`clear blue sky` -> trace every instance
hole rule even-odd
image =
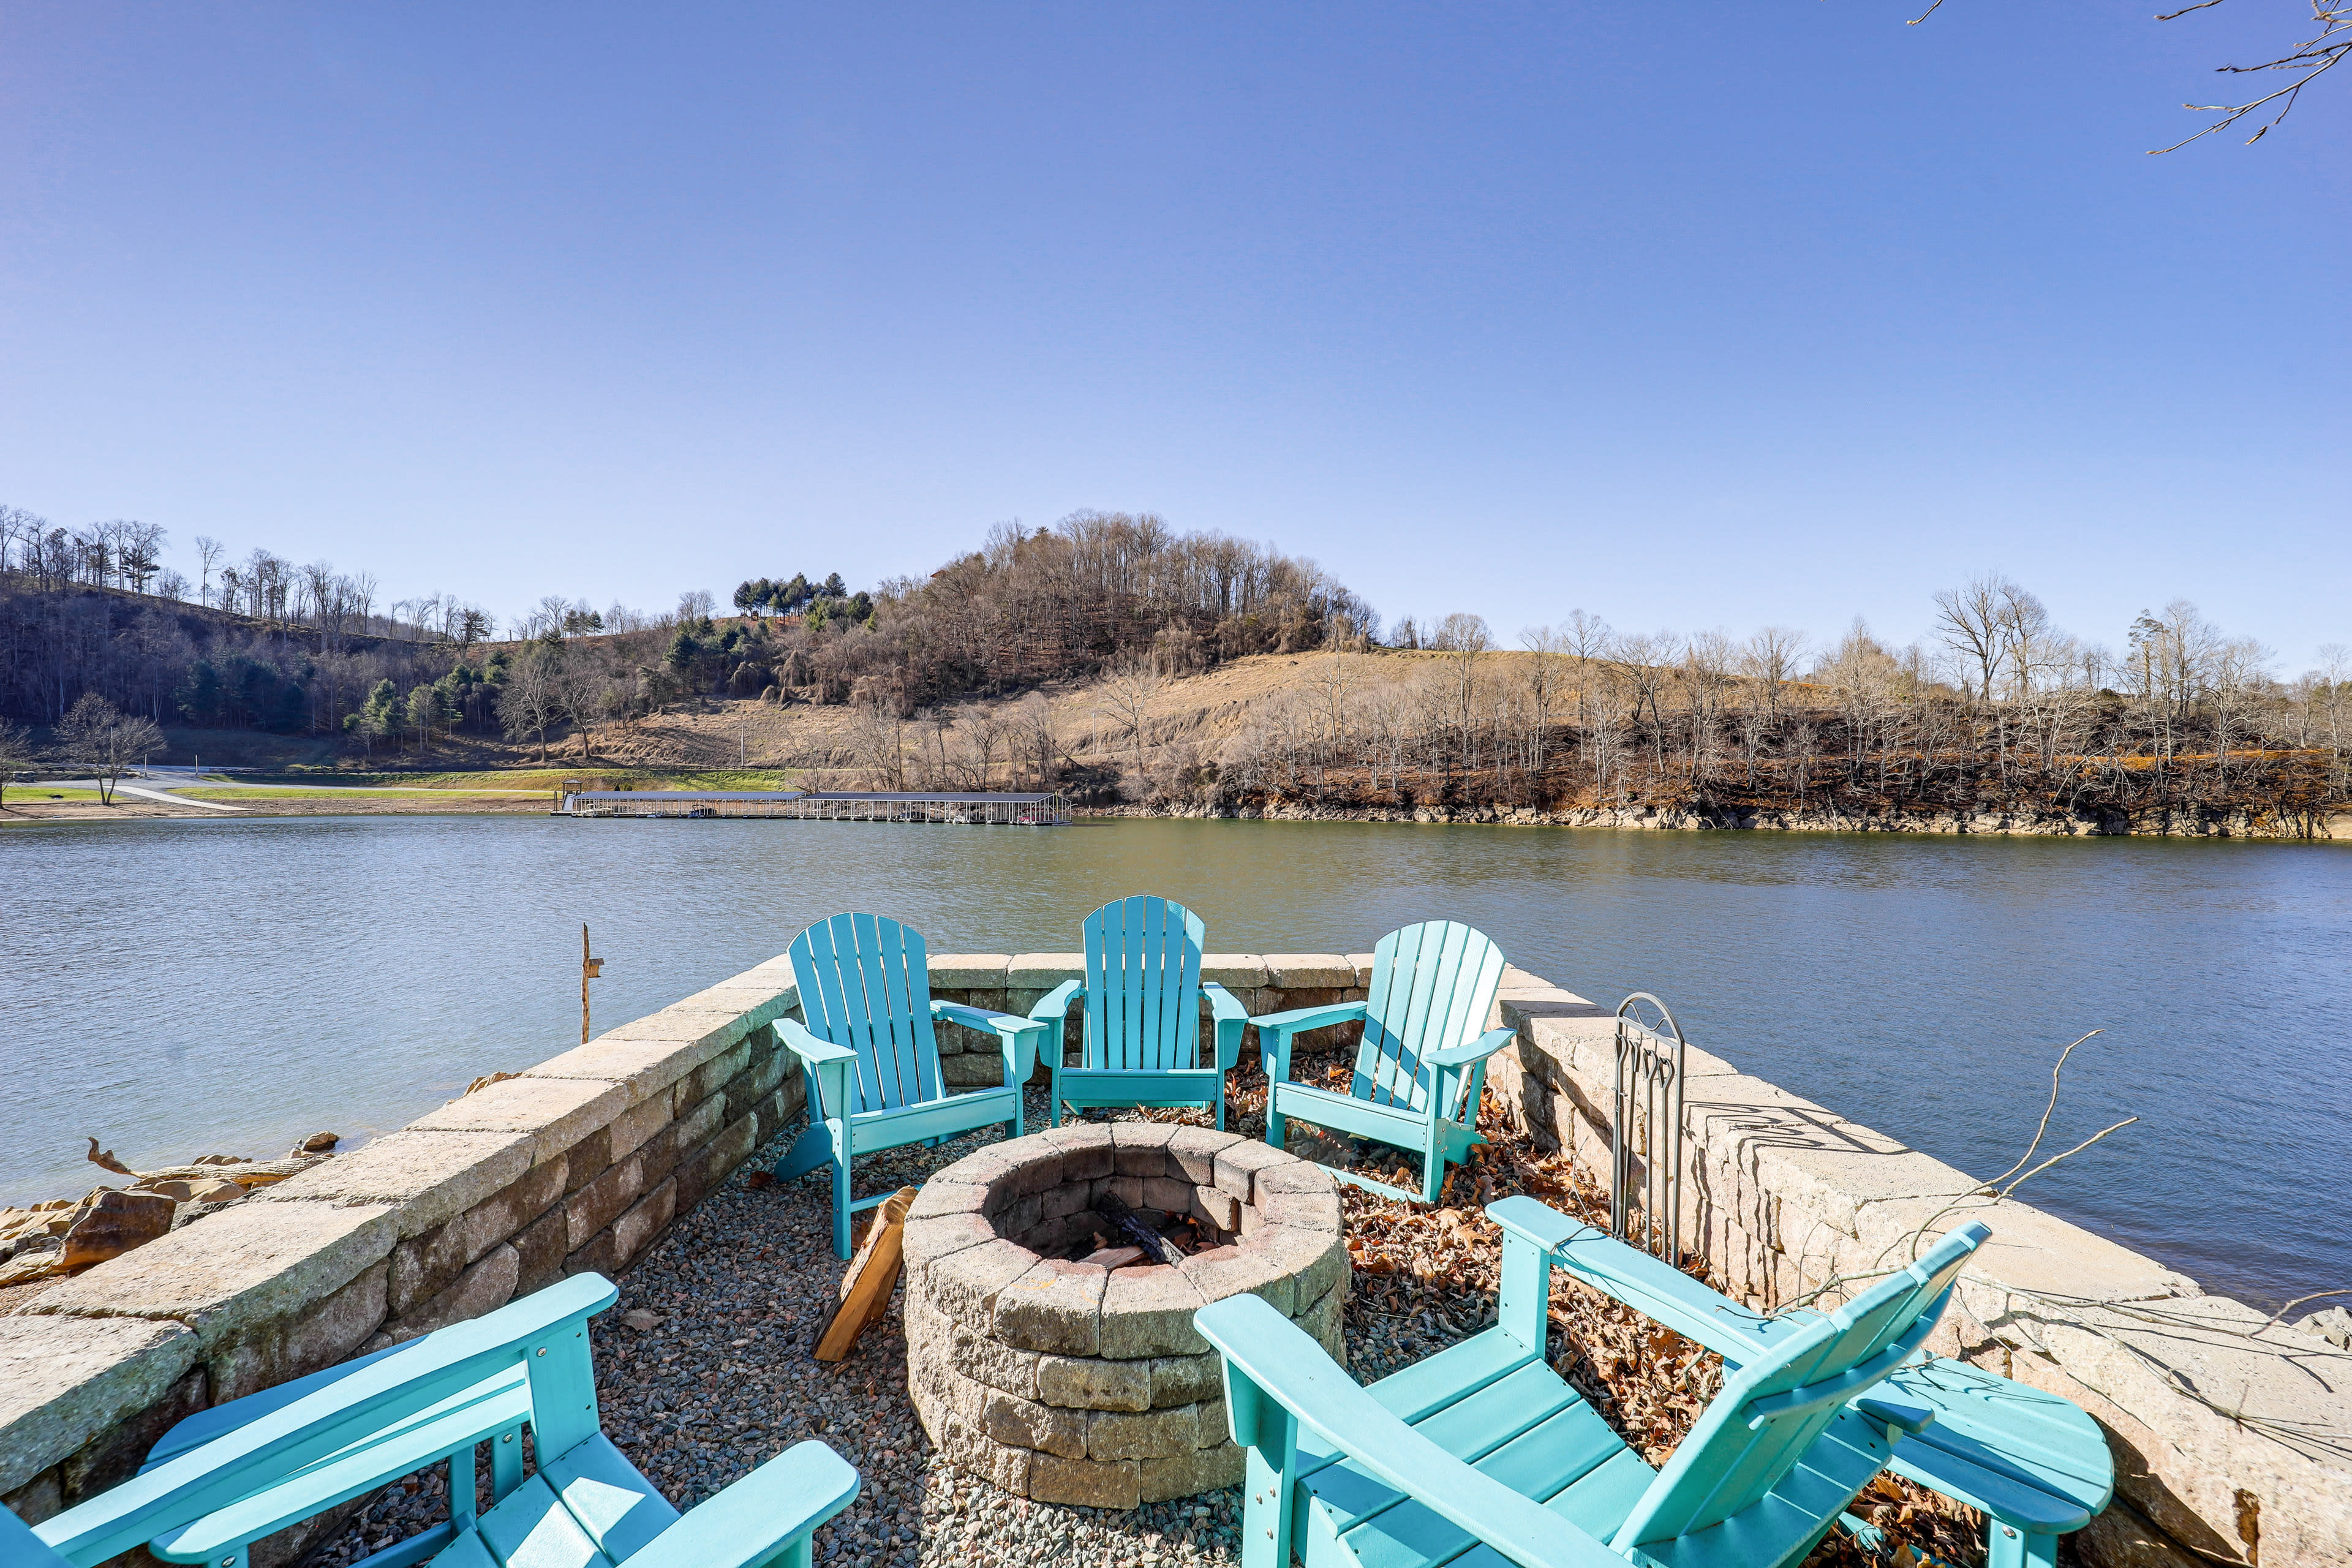
[[[2159,26],[2144,0],[1954,0],[1914,27],[1923,0],[1756,0],[1738,5],[136,5],[15,0],[0,12],[0,498],[71,524],[120,515],[378,572],[390,596],[445,588],[510,614],[548,592],[656,606],[756,574],[927,572],[1003,519],[1045,524],[1079,507],[1150,510],[1317,556],[1390,616],[1478,610],[1506,636],[1580,605],[1625,627],[1838,629],[1858,612],[1896,641],[1924,631],[1931,591],[1990,566],[2019,575],[2076,632],[2117,642],[2134,612],[2184,594],[2300,669],[2321,642],[2352,639],[2345,479],[2347,132],[2352,81],[2326,80],[2280,132],[2145,156],[2199,123],[2177,106],[2231,89],[2210,68],[2295,40],[2302,0],[2244,0]]]

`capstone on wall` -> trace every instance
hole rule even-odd
[[[445,1105],[392,1133],[54,1286],[0,1322],[0,1500],[35,1523],[132,1475],[154,1440],[183,1416],[488,1310],[573,1272],[620,1273],[755,1150],[803,1120],[803,1078],[771,1025],[798,1009],[787,961],[778,958]],[[1227,984],[1253,1013],[1362,996],[1370,955],[1211,955],[1205,978]],[[935,996],[1019,1013],[1081,968],[1080,954],[933,956]],[[941,1026],[942,1075],[951,1090],[1002,1083],[996,1037]],[[293,1562],[318,1533],[297,1529],[256,1547],[256,1568]]]
[[[2352,1560],[2352,1356],[2123,1247],[2024,1204],[1977,1195],[1977,1179],[1691,1047],[1687,1054],[1682,1183],[1683,1233],[1730,1289],[1769,1310],[1825,1283],[1907,1263],[1914,1237],[1977,1217],[1995,1234],[1971,1261],[1937,1349],[2077,1401],[2104,1425],[2117,1464],[2118,1500],[2073,1542],[2082,1560],[2106,1568],[2181,1568],[2219,1562],[2281,1568],[2337,1568]],[[1607,1184],[1614,1072],[1614,1013],[1529,975],[1507,973],[1496,1020],[1517,1028],[1517,1046],[1494,1058],[1488,1086],[1513,1121],[1546,1146],[1569,1148]]]

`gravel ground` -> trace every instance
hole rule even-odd
[[[1121,1512],[1029,1502],[963,1474],[931,1455],[906,1394],[905,1348],[897,1306],[836,1365],[815,1363],[807,1347],[837,1295],[842,1266],[832,1251],[829,1179],[821,1172],[783,1185],[760,1181],[798,1130],[755,1154],[619,1279],[620,1302],[591,1322],[602,1414],[607,1436],[684,1511],[796,1442],[821,1437],[859,1470],[864,1484],[855,1503],[815,1536],[815,1560],[849,1568],[964,1563],[1167,1564],[1238,1561],[1238,1488]],[[345,1532],[308,1557],[312,1568],[337,1568],[446,1518],[446,1481],[431,1473],[381,1492]],[[857,1163],[860,1193],[919,1184],[932,1172],[994,1139],[990,1130],[934,1149],[903,1149]],[[1047,1125],[1043,1090],[1031,1091],[1026,1114],[1033,1128]]]
[[[1121,1512],[1030,1502],[959,1472],[931,1454],[906,1395],[905,1345],[896,1304],[840,1364],[817,1363],[807,1350],[836,1296],[843,1267],[832,1253],[828,1177],[822,1172],[780,1185],[765,1176],[793,1134],[759,1152],[619,1279],[620,1302],[591,1324],[606,1433],[681,1510],[690,1509],[793,1443],[821,1437],[859,1470],[864,1486],[851,1508],[815,1534],[815,1561],[843,1568],[912,1568],[960,1563],[1153,1565],[1239,1562],[1239,1488]],[[1494,1150],[1456,1174],[1447,1207],[1430,1210],[1342,1188],[1357,1273],[1344,1328],[1353,1372],[1367,1382],[1479,1331],[1490,1322],[1500,1237],[1476,1206],[1509,1192],[1530,1191],[1562,1208],[1586,1208],[1595,1196],[1576,1173],[1517,1150]],[[1653,1463],[1673,1447],[1719,1382],[1715,1359],[1583,1288],[1566,1283],[1555,1293],[1555,1363]],[[345,1531],[308,1556],[310,1568],[339,1568],[446,1517],[442,1478],[426,1474],[381,1492]],[[992,1129],[931,1150],[911,1148],[858,1163],[859,1192],[912,1185],[995,1137]],[[1965,1563],[1971,1520],[1905,1488],[1899,1500],[1906,1533]],[[1264,1081],[1248,1072],[1230,1102],[1234,1131],[1263,1134]],[[1395,1152],[1321,1143],[1315,1153],[1398,1177]],[[1862,1561],[1834,1536],[1813,1559],[1816,1565]],[[1027,1124],[1046,1126],[1043,1090],[1031,1090]]]

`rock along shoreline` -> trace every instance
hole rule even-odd
[[[1442,805],[1361,807],[1297,803],[1200,805],[1153,803],[1073,807],[1080,816],[1295,821],[1399,822],[1440,825],[1549,826],[1652,831],[1727,831],[2036,837],[2151,837],[2352,843],[2352,815],[2234,812],[2200,816],[2187,813],[2076,815],[2005,810],[1979,812],[1794,812],[1771,807],[1639,805],[1550,809],[1488,805]]]

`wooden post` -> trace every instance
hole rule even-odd
[[[602,960],[591,956],[589,929],[584,921],[582,928],[581,1011],[581,1040],[584,1045],[591,1038],[589,981],[601,976]]]

